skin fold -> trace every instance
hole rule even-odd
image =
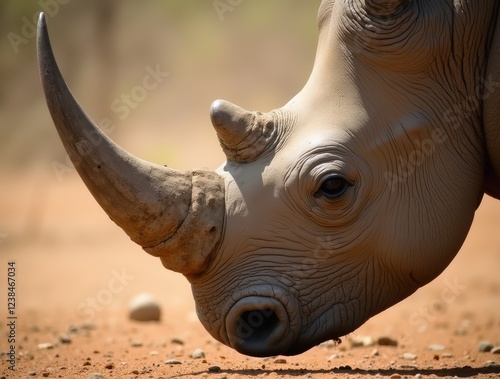
[[[190,282],[200,321],[214,338],[244,354],[259,356],[298,354],[326,340],[336,339],[355,330],[372,316],[397,303],[439,275],[456,255],[467,235],[476,209],[485,193],[500,199],[500,134],[499,129],[500,37],[496,31],[499,5],[495,1],[357,0],[324,0],[318,12],[319,38],[314,68],[304,88],[283,107],[267,113],[250,112],[221,99],[213,103],[210,116],[227,159],[215,172],[158,171],[152,185],[149,173],[161,169],[120,155],[111,140],[82,158],[74,147],[85,138],[85,130],[96,131],[90,119],[83,122],[76,101],[64,89],[65,85],[47,51],[44,21],[39,29],[39,59],[47,101],[61,138],[76,160],[83,160],[79,173],[110,217],[150,253],[159,257],[166,268],[183,273]],[[168,199],[164,212],[151,213],[151,192]],[[95,161],[117,160],[118,164],[96,174]],[[118,206],[107,200],[111,196],[129,197],[131,187],[135,198]],[[146,237],[136,231],[140,225],[148,224],[152,217],[156,226]],[[122,180],[115,167],[125,167],[126,177],[135,178],[131,183]],[[142,196],[136,182],[142,183],[150,195]],[[189,238],[199,230],[203,231],[194,243]],[[55,94],[64,93],[59,101],[53,101]],[[143,239],[156,241],[154,245],[142,243]],[[80,127],[84,131],[77,137],[72,137]]]

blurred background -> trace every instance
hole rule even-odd
[[[224,97],[251,109],[267,110],[280,106],[301,88],[309,74],[316,45],[315,16],[319,1],[306,2],[285,0],[241,2],[236,6],[225,0],[219,2],[186,0],[154,1],[44,0],[28,2],[6,0],[0,3],[1,30],[2,36],[0,48],[1,169],[24,168],[65,157],[47,113],[40,86],[36,63],[35,26],[39,12],[45,10],[56,56],[66,80],[78,99],[87,111],[97,122],[104,118],[110,118],[117,124],[112,138],[121,143],[134,142],[136,152],[148,159],[165,160],[174,165],[217,164],[222,155],[212,158],[212,152],[219,153],[208,117],[208,107],[218,97]],[[113,102],[142,82],[148,66],[169,73],[168,78],[127,114],[112,109]]]
[[[158,260],[148,256],[111,222],[89,194],[69,161],[50,118],[42,92],[36,60],[35,25],[40,12],[45,11],[53,48],[61,70],[70,88],[89,115],[99,124],[107,119],[107,134],[121,146],[141,158],[178,168],[218,167],[224,159],[209,119],[209,107],[216,98],[224,98],[251,110],[268,111],[284,104],[301,89],[308,77],[313,63],[317,38],[316,15],[320,1],[278,0],[226,1],[168,0],[133,1],[129,0],[47,0],[33,1],[1,0],[0,5],[0,253],[2,260],[16,260],[19,265],[19,306],[35,309],[61,307],[76,310],[88,296],[93,296],[106,287],[115,270],[125,269],[135,279],[106,306],[121,306],[134,292],[149,291],[164,298],[164,289],[150,283],[163,283],[173,277],[180,289],[169,300],[183,305],[184,297],[191,298],[188,284],[181,276],[165,271]],[[154,86],[154,90],[146,90],[142,84],[147,75]],[[2,305],[5,294],[1,291]]]

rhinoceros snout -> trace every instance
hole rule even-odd
[[[266,356],[284,354],[290,350],[298,335],[298,331],[294,321],[296,310],[288,308],[279,300],[273,297],[263,296],[250,296],[241,299],[234,304],[226,316],[226,327],[227,335],[230,345],[241,353],[254,356]]]

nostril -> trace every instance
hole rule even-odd
[[[279,327],[280,321],[274,310],[269,308],[265,308],[267,309],[242,312],[239,322],[240,327],[244,329],[248,329],[247,334],[249,340],[254,340],[254,342],[263,341],[266,339]]]
[[[231,309],[228,313],[226,319],[226,329],[229,342],[231,346],[240,352],[248,355],[259,356],[265,356],[281,354],[287,351],[295,338],[295,334],[290,331],[290,320],[286,309],[281,302],[276,299],[268,297],[251,296],[239,300]]]

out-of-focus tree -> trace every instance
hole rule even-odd
[[[114,122],[116,121],[113,113],[109,111],[117,85],[117,77],[116,68],[118,64],[116,51],[112,36],[114,28],[114,22],[118,11],[117,0],[94,1],[95,6],[93,13],[94,17],[91,24],[93,24],[92,39],[94,41],[96,64],[98,67],[99,77],[97,81],[101,86],[97,100],[96,113],[99,118],[107,117]]]

